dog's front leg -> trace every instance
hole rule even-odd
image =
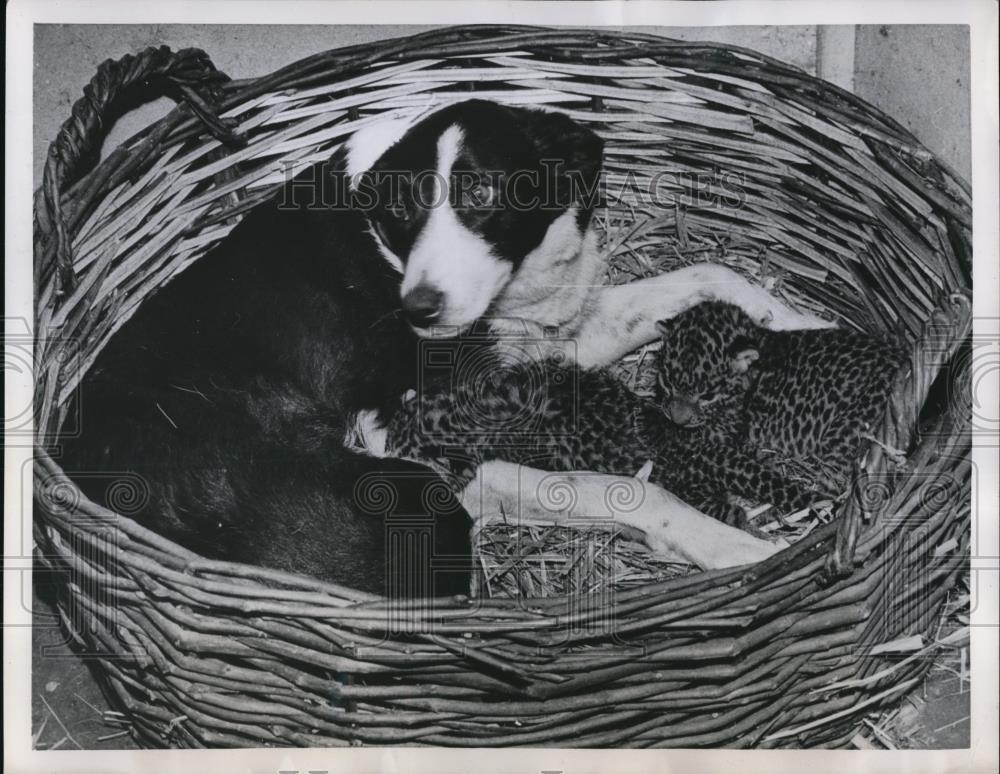
[[[833,327],[831,323],[813,315],[794,310],[761,287],[754,285],[736,271],[720,264],[702,263],[682,268],[659,276],[616,286],[601,287],[595,291],[584,322],[575,333],[577,362],[584,367],[597,367],[609,364],[640,346],[656,339],[655,321],[672,317],[705,300],[722,300],[741,306],[750,316],[776,330],[807,329]]]
[[[555,524],[583,529],[599,526],[624,526],[642,531],[650,549],[659,556],[684,559],[704,569],[716,569],[754,563],[770,556],[785,546],[758,539],[745,532],[727,526],[701,513],[665,490],[636,478],[592,473],[553,473],[511,463],[493,461],[482,465],[462,496],[462,504],[479,525],[499,513],[512,523]]]

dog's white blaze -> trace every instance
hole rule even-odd
[[[436,324],[447,327],[464,327],[481,317],[512,275],[510,264],[497,258],[488,242],[462,225],[451,204],[447,186],[454,163],[462,146],[463,134],[459,127],[451,126],[442,133],[437,145],[438,162],[433,205],[430,215],[408,258],[401,290],[402,296],[420,284],[426,284],[444,293],[444,308]]]

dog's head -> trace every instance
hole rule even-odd
[[[480,99],[447,106],[414,122],[402,120],[375,125],[354,135],[346,145],[346,171],[352,181],[355,205],[365,211],[384,256],[402,272],[401,301],[403,310],[418,334],[427,335],[433,327],[465,329],[484,314],[528,256],[545,247],[547,235],[554,254],[566,255],[566,238],[583,240],[597,196],[603,144],[598,136],[562,114],[504,106]]]

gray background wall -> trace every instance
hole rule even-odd
[[[930,149],[938,154],[967,179],[971,176],[970,91],[970,60],[969,29],[965,26],[932,27],[916,25],[908,26],[860,26],[856,28],[854,79],[853,90],[898,120],[911,131]]]
[[[967,26],[912,26],[836,27],[795,26],[683,28],[644,26],[641,30],[675,38],[732,43],[767,53],[848,88],[892,115],[967,178],[971,173],[969,65],[969,39]],[[157,25],[36,25],[34,45],[34,166],[36,186],[40,180],[46,149],[100,62],[153,45],[203,48],[219,68],[234,78],[258,77],[311,54],[331,48],[415,33],[431,27],[390,25],[369,26]],[[107,150],[166,112],[172,103],[163,99],[124,117],[106,142]]]

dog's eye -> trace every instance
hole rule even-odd
[[[410,218],[409,212],[404,204],[400,200],[396,200],[389,203],[386,209],[391,216],[397,220],[405,222],[409,220]]]
[[[491,206],[495,200],[495,189],[489,182],[483,182],[466,192],[463,198],[463,203],[465,207],[472,208],[481,208]]]

